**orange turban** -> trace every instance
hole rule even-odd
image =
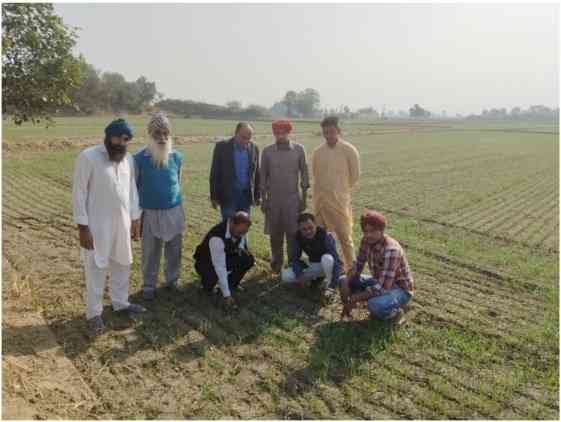
[[[363,229],[366,225],[370,225],[374,227],[379,230],[384,231],[386,222],[384,215],[378,212],[373,210],[365,209],[364,213],[362,214],[360,222]]]
[[[289,133],[291,132],[293,128],[292,123],[288,120],[277,120],[272,122],[272,128],[273,132],[278,131],[285,131]]]

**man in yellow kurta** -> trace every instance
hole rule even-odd
[[[314,210],[318,224],[330,231],[335,232],[341,246],[345,271],[351,268],[354,258],[352,234],[353,220],[351,202],[351,191],[358,181],[360,173],[360,166],[359,153],[354,146],[340,138],[340,130],[337,117],[326,117],[321,123],[322,131],[326,142],[314,150],[312,154],[312,169],[314,181],[313,186],[313,198]]]

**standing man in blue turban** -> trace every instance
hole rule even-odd
[[[131,238],[138,241],[140,234],[140,211],[134,173],[134,163],[131,155],[127,153],[127,146],[133,135],[132,129],[125,120],[119,119],[112,122],[106,127],[104,144],[88,148],[80,153],[77,159],[75,168],[72,197],[73,205],[73,218],[78,227],[82,261],[84,266],[86,283],[86,316],[91,337],[96,336],[103,332],[104,326],[102,318],[102,302],[107,272],[111,274],[111,283],[110,294],[114,311],[127,311],[132,318],[138,313],[147,311],[142,306],[129,303],[128,296],[130,269],[133,260],[131,244]]]
[[[172,142],[170,135],[171,127],[168,118],[160,112],[152,116],[148,124],[149,141],[147,146],[134,155],[136,180],[142,210],[142,268],[144,284],[143,291],[144,300],[154,300],[163,246],[165,262],[165,286],[170,289],[177,289],[181,265],[182,235],[185,228],[185,217],[182,201],[181,182],[183,154],[173,149]]]

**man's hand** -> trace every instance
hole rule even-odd
[[[267,214],[267,213],[269,210],[269,202],[267,200],[263,200],[262,202],[261,200],[261,210],[263,214]]]
[[[90,231],[88,226],[80,225],[79,226],[79,242],[81,247],[88,250],[92,250],[94,249],[93,238]]]
[[[302,195],[300,199],[299,206],[299,212],[301,213],[305,211],[307,207],[307,203],[308,191],[307,189],[302,191]]]
[[[131,236],[132,240],[137,241],[139,240],[141,235],[140,232],[141,227],[140,226],[140,219],[136,219],[131,222]]]
[[[218,209],[219,205],[220,205],[218,201],[216,200],[212,200],[211,198],[211,204],[214,209]]]
[[[224,309],[227,311],[236,311],[238,310],[238,306],[236,302],[232,296],[230,296],[225,298],[224,299]]]

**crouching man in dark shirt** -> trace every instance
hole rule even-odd
[[[298,231],[296,235],[296,249],[293,260],[288,268],[282,271],[281,278],[284,283],[294,283],[302,287],[308,280],[316,284],[324,279],[323,286],[323,301],[331,301],[335,295],[342,269],[342,263],[337,252],[335,240],[332,235],[316,224],[314,215],[307,213],[299,214],[298,221]],[[307,263],[301,259],[303,251],[308,256],[309,262]]]

